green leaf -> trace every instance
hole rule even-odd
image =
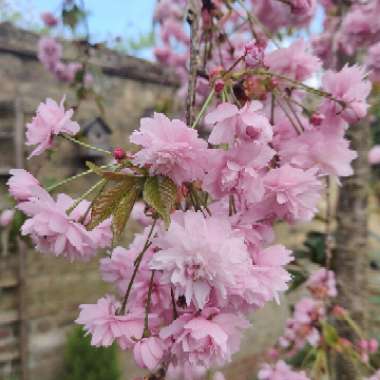
[[[120,236],[124,229],[134,205],[141,191],[141,187],[135,184],[131,189],[121,200],[117,206],[113,214],[112,225],[113,235],[114,241],[119,241]]]
[[[112,215],[116,210],[118,206],[125,196],[131,191],[135,191],[134,187],[137,187],[141,192],[143,178],[139,177],[133,177],[129,176],[122,181],[118,183],[113,187],[105,189],[94,201],[92,206],[91,213],[91,218],[90,223],[86,226],[90,230],[94,228],[103,221]]]
[[[62,12],[62,17],[63,23],[73,29],[75,29],[79,22],[84,19],[85,15],[85,12],[76,5],[75,5],[69,9],[63,9]]]
[[[163,220],[167,228],[170,224],[170,213],[175,203],[176,198],[177,190],[175,183],[167,177],[157,176],[153,177],[148,177],[146,181],[144,186],[143,195],[144,201],[158,213]]]
[[[289,293],[295,290],[305,282],[308,278],[307,273],[306,273],[300,269],[299,270],[289,269],[288,270],[292,277],[292,280],[289,287],[287,291],[287,293]]]
[[[335,347],[339,340],[339,336],[334,326],[326,322],[322,324],[322,326],[323,336],[327,344],[332,347]]]
[[[159,190],[161,198],[165,207],[169,214],[170,214],[175,204],[175,203],[177,196],[177,189],[176,185],[170,178],[166,177],[161,177],[159,183]]]

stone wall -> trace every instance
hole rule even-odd
[[[78,314],[78,304],[94,302],[106,289],[99,276],[97,259],[85,264],[68,262],[62,259],[42,255],[28,248],[26,256],[25,295],[26,336],[27,363],[30,380],[58,380],[62,359],[62,352],[66,336]],[[172,95],[176,79],[154,64],[131,57],[123,56],[105,49],[94,53],[91,60],[100,73],[95,79],[96,86],[100,94],[104,94],[105,115],[100,115],[97,107],[91,100],[82,103],[76,119],[83,125],[101,116],[111,129],[109,146],[127,146],[129,133],[138,126],[138,120]],[[34,34],[16,29],[8,24],[1,24],[0,29],[0,107],[11,108],[16,99],[20,102],[25,124],[29,121],[39,103],[49,97],[58,101],[66,94],[66,104],[73,104],[75,100],[71,89],[55,80],[36,59],[36,48],[38,37]],[[19,304],[20,298],[18,273],[19,269],[19,255],[11,250],[6,257],[0,253],[0,380],[20,375],[20,339]],[[84,166],[84,159],[81,152],[66,141],[57,139],[58,152],[25,161],[25,167],[46,184],[80,172]],[[15,141],[1,133],[15,125],[15,117],[0,112],[0,209],[9,203],[5,188],[7,168],[16,166]],[[62,190],[75,194],[88,187],[95,179],[90,176],[84,181],[80,181]],[[65,44],[65,57],[73,54],[71,45]],[[24,158],[28,154],[22,144]]]

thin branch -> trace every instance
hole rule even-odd
[[[145,253],[150,247],[152,243],[150,239],[153,233],[154,228],[156,224],[157,219],[154,219],[154,221],[152,225],[148,235],[146,241],[142,250],[136,259],[134,263],[135,267],[130,281],[128,285],[127,290],[122,303],[119,314],[121,315],[125,314],[126,307],[132,288],[134,281],[141,263]]]
[[[195,101],[196,87],[198,64],[199,48],[200,44],[199,21],[199,14],[195,0],[189,0],[189,6],[187,20],[190,26],[190,64],[188,85],[188,89],[186,101],[186,121],[188,126],[191,126],[193,123],[193,110]]]
[[[143,336],[146,337],[150,336],[149,335],[149,316],[151,304],[151,300],[153,287],[154,280],[155,270],[152,270],[152,272],[149,285],[147,300],[145,310],[144,330]]]

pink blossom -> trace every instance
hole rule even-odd
[[[226,379],[222,372],[218,371],[214,373],[212,379],[213,380],[226,380]]]
[[[48,37],[42,37],[38,43],[38,57],[40,61],[44,66],[44,67],[50,71],[54,70],[54,69],[60,60],[62,55],[62,46],[54,38]]]
[[[107,248],[111,246],[113,237],[111,225],[112,225],[112,218],[108,218],[91,231],[90,232],[90,233],[95,245],[98,249],[103,248],[101,249]]]
[[[102,258],[100,262],[100,268],[102,279],[106,282],[114,283],[117,287],[121,294],[123,294],[127,288],[128,282],[132,273],[131,263],[135,258],[135,254],[133,257],[129,257],[129,252],[124,248],[120,246],[114,248],[111,254],[111,257]]]
[[[53,27],[57,25],[58,23],[58,19],[50,12],[45,12],[41,14],[41,18],[45,25],[45,26],[49,27]]]
[[[331,58],[332,50],[332,37],[330,33],[331,32],[325,32],[320,34],[316,36],[311,39],[312,49],[313,47],[313,53],[317,56],[322,60],[325,67],[328,67],[328,63],[327,65],[326,62],[330,62]]]
[[[190,314],[185,314],[175,320],[168,326],[161,330],[160,335],[161,339],[174,341],[171,351],[179,362],[202,366],[208,368],[215,365],[223,365],[231,360],[231,355],[236,352],[239,348],[242,330],[249,326],[248,322],[235,314],[225,313],[219,313],[217,309],[206,309],[198,316],[193,316]]]
[[[264,50],[265,48],[266,47],[254,40],[252,41],[251,41],[245,45],[245,52],[244,59],[247,66],[251,67],[255,67],[262,64],[264,60]]]
[[[355,65],[350,67],[347,64],[340,72],[327,71],[322,78],[322,88],[336,99],[344,103],[344,105],[337,104],[337,102],[332,100],[327,99],[321,104],[320,111],[323,114],[330,115],[333,117],[341,117],[348,123],[355,123],[366,115],[368,107],[367,101],[366,100],[371,90],[371,84],[368,80],[364,80],[365,76],[364,68]]]
[[[372,147],[368,153],[368,161],[371,165],[375,165],[380,163],[380,145],[376,145]]]
[[[273,366],[269,366],[271,365],[265,363],[261,368],[258,374],[258,379],[261,380],[310,380],[306,375],[305,371],[296,372],[282,360],[280,360]]]
[[[376,82],[380,82],[380,42],[378,42],[370,47],[368,50],[368,54],[366,63],[368,68],[370,71],[370,76],[372,81]]]
[[[380,12],[380,6],[378,1],[369,1],[358,6],[351,7],[343,19],[338,36],[339,47],[348,55],[353,55],[357,50],[367,46],[378,39],[378,34],[380,31],[378,20]]]
[[[325,175],[330,175],[338,177],[349,176],[353,174],[351,163],[357,156],[356,152],[349,149],[349,141],[345,138],[339,129],[331,129],[324,125],[318,130],[314,130],[306,131],[297,137],[280,142],[279,151],[281,162],[290,164],[303,169],[318,168],[320,174]]]
[[[380,370],[377,370],[379,371],[375,371],[377,372],[372,375],[372,376],[365,378],[365,380],[380,380]]]
[[[291,345],[296,349],[300,349],[307,343],[313,346],[318,346],[320,339],[320,334],[318,330],[315,326],[325,314],[325,310],[322,302],[309,298],[304,297],[295,306],[294,314],[287,322],[284,334],[279,340],[279,344],[283,347],[288,347]]]
[[[33,156],[39,155],[47,149],[52,148],[53,136],[62,133],[66,133],[70,135],[74,135],[79,132],[80,127],[78,123],[71,120],[74,112],[72,109],[65,111],[63,104],[65,99],[62,99],[59,105],[53,100],[48,98],[45,103],[41,103],[38,107],[36,115],[31,122],[27,124],[26,139],[27,137],[26,145],[37,145],[30,155],[29,158]]]
[[[292,12],[298,15],[302,16],[306,15],[313,14],[316,7],[316,1],[314,0],[290,0]]]
[[[254,275],[258,282],[261,289],[261,293],[265,302],[274,299],[279,303],[279,293],[286,291],[288,288],[288,284],[291,279],[290,275],[284,268],[287,264],[293,261],[292,252],[281,245],[274,245],[252,253],[254,261]]]
[[[16,201],[25,201],[32,197],[34,188],[40,188],[39,181],[31,174],[27,171],[23,169],[13,169],[9,172],[11,176],[7,183],[9,190],[10,194],[14,197]]]
[[[288,5],[277,0],[255,0],[254,5],[254,11],[261,22],[268,28],[273,31],[277,31],[279,28],[289,26],[303,26],[309,24],[316,10],[316,0],[309,1],[299,0],[290,0]]]
[[[309,279],[306,284],[309,290],[313,294],[314,298],[323,299],[327,297],[336,297],[337,293],[335,275],[333,271],[327,270],[323,268],[313,273]]]
[[[212,144],[232,143],[236,136],[250,141],[255,140],[259,140],[263,142],[267,142],[271,141],[273,134],[272,128],[268,120],[263,114],[259,112],[263,107],[261,103],[257,101],[247,102],[246,105],[239,110],[235,105],[228,103],[222,103],[217,106],[216,109],[207,114],[205,118],[205,123],[214,126],[208,140]]]
[[[290,221],[304,221],[309,220],[313,217],[317,210],[316,206],[320,198],[320,193],[323,187],[316,177],[317,169],[302,170],[286,164],[279,168],[269,171],[264,178],[264,184],[267,193],[266,198],[266,202],[271,202],[273,211],[277,217]]]
[[[241,296],[253,286],[251,277],[252,271],[252,263],[242,237],[235,233],[232,229],[230,223],[226,218],[214,217],[204,218],[200,212],[186,211],[188,212],[177,211],[172,216],[171,224],[168,230],[160,233],[155,243],[160,250],[153,257],[150,264],[151,269],[162,270],[167,282],[173,284],[177,297],[184,295],[188,306],[192,300],[198,308],[202,309],[210,298],[211,291],[214,290],[225,303],[231,294]]]
[[[234,194],[243,202],[247,204],[260,201],[264,195],[263,172],[275,153],[267,144],[253,143],[243,143],[233,147],[230,151],[215,150],[210,161],[210,169],[203,183],[203,187],[213,196],[219,198],[227,195]]]
[[[182,20],[178,20],[174,19],[166,18],[162,24],[160,29],[161,39],[165,44],[171,43],[173,39],[181,43],[187,44],[190,39],[188,34],[184,31]]]
[[[143,233],[135,234],[134,239],[127,249],[120,246],[115,247],[111,253],[111,257],[102,258],[100,262],[101,268],[101,272],[103,280],[115,284],[121,294],[124,294],[135,267],[135,261],[143,249],[150,227],[147,227]],[[148,263],[151,259],[153,255],[153,246],[145,252],[144,257],[140,265],[140,268],[136,278],[137,281],[142,280],[149,281],[151,272],[148,266]]]
[[[308,52],[306,43],[302,39],[294,42],[287,48],[279,48],[266,55],[265,59],[265,63],[271,71],[278,74],[285,75],[292,79],[299,81],[303,81],[308,78],[314,73],[320,69],[321,65],[321,61],[315,56]]]
[[[0,214],[0,225],[1,227],[5,227],[9,225],[12,221],[14,216],[15,210],[13,209],[5,209],[7,210],[3,210]]]
[[[153,372],[160,365],[165,353],[165,346],[161,339],[154,337],[150,337],[148,338],[144,338],[136,343],[133,348],[134,358],[137,364],[141,368],[146,368]]]
[[[96,250],[100,247],[104,247],[105,241],[99,242],[99,232],[96,228],[91,231],[87,231],[83,224],[79,222],[89,206],[89,202],[83,201],[68,215],[66,212],[73,204],[73,199],[64,194],[58,194],[56,202],[43,188],[35,188],[33,192],[33,196],[27,201],[20,203],[17,207],[29,217],[22,226],[21,231],[22,235],[30,235],[36,247],[36,249],[43,253],[52,253],[57,256],[64,256],[72,261],[75,259],[87,260],[96,254]],[[106,226],[100,226],[101,230]]]
[[[106,296],[99,299],[96,304],[84,304],[80,305],[80,314],[75,322],[82,325],[87,332],[92,335],[91,345],[98,347],[103,346],[110,346],[114,341],[118,341],[123,349],[132,347],[135,343],[135,341],[141,338],[143,334],[144,324],[144,310],[136,311],[123,315],[116,314],[120,308],[120,304],[111,296]]]
[[[195,130],[188,127],[180,120],[175,120],[171,121],[163,114],[155,113],[153,118],[142,118],[140,126],[140,130],[133,132],[130,138],[131,143],[142,146],[142,149],[136,153],[133,162],[137,165],[143,167],[149,167],[150,175],[160,174],[168,176],[179,185],[185,182],[190,182],[204,178],[204,172],[208,154],[206,142],[199,138]]]
[[[178,364],[175,366],[170,362],[167,372],[167,380],[203,380],[208,371],[208,369],[203,366],[196,365],[192,365],[186,362]]]
[[[140,224],[145,227],[148,225],[152,224],[152,218],[146,215],[145,210],[145,204],[142,202],[136,202],[132,210],[131,214],[131,218],[138,222]]]
[[[81,63],[77,62],[73,62],[67,63],[59,62],[55,67],[53,71],[53,73],[56,77],[58,80],[69,83],[74,81],[76,76],[79,71],[83,69],[83,65]],[[86,82],[88,81],[88,83],[90,86],[93,80],[93,79],[90,73],[86,73],[85,76],[85,85],[87,86]]]
[[[135,268],[135,261],[143,249],[150,229],[148,226],[144,232],[136,235],[133,241],[127,249],[119,246],[113,249],[111,257],[101,259],[100,269],[103,280],[114,284],[121,295],[125,294]],[[149,267],[149,261],[151,260],[156,248],[152,245],[145,253],[134,281],[132,291],[130,295],[128,303],[131,308],[144,308],[146,303],[151,280],[151,271]],[[150,310],[158,317],[166,318],[168,309],[172,318],[171,291],[170,286],[162,281],[163,276],[160,272],[156,272],[154,278],[151,295],[151,305]]]

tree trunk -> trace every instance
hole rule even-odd
[[[358,152],[359,156],[353,163],[354,174],[350,177],[344,178],[340,190],[336,214],[337,219],[336,242],[336,249],[334,253],[332,262],[337,280],[338,292],[337,303],[345,308],[350,312],[351,316],[360,326],[365,327],[367,304],[368,237],[367,223],[368,219],[369,164],[368,166],[367,155],[369,144],[369,121],[365,119],[362,123],[349,127],[348,136],[351,142],[351,147]],[[335,362],[335,380],[356,380],[361,378],[358,370],[352,361],[341,355],[337,355]],[[340,335],[349,339],[354,337],[352,330],[342,323],[337,326]]]

